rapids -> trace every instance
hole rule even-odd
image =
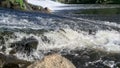
[[[58,53],[64,56],[73,62],[77,68],[119,68],[120,66],[120,57],[119,59],[120,53],[120,22],[117,21],[111,22],[109,20],[105,21],[99,20],[89,19],[82,17],[76,17],[71,15],[71,17],[63,15],[46,14],[37,12],[26,12],[8,9],[0,8],[0,53],[7,55],[9,55],[11,51],[11,50],[15,49],[16,53],[13,55],[21,59],[29,61],[33,61],[42,59],[45,55],[53,53]],[[28,46],[22,46],[24,45],[28,45],[26,44],[32,41],[38,41],[37,48]]]

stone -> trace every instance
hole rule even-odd
[[[0,68],[2,68],[4,63],[2,59],[0,59]]]
[[[0,6],[3,7],[7,7],[7,1],[1,1],[0,3],[1,5]]]
[[[20,59],[13,55],[7,55],[0,53],[0,60],[4,63],[8,63],[21,64],[31,63],[32,62]]]
[[[51,13],[53,11],[47,7],[45,7],[42,11],[42,12],[47,13]]]
[[[10,52],[10,54],[13,54],[17,52],[25,52],[29,53],[32,52],[32,51],[37,49],[38,44],[38,40],[37,39],[33,37],[28,37],[30,38],[24,38],[20,40],[22,41],[16,41],[18,42],[11,43],[10,47],[13,48]],[[22,50],[24,51],[21,51]]]
[[[18,64],[8,63],[9,64],[4,64],[2,68],[19,68],[19,65]]]
[[[29,61],[20,59],[13,55],[7,55],[0,53],[0,68],[19,68],[18,64],[19,65],[20,64],[24,64],[24,66],[27,66],[31,64],[33,62]]]
[[[17,50],[13,49],[9,52],[10,55],[11,53],[11,55],[16,53],[16,51]]]
[[[24,46],[34,48],[32,49],[37,49],[38,41],[36,38],[32,37],[28,38],[21,40],[24,41]]]
[[[76,68],[69,60],[65,58],[58,54],[54,54],[46,56],[43,60],[39,61],[37,61],[26,68]]]

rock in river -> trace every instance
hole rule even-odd
[[[37,39],[33,37],[28,37],[30,38],[24,38],[20,40],[22,41],[16,41],[18,42],[11,43],[11,48],[12,48],[14,49],[10,51],[10,53],[23,52],[27,52],[28,53],[32,52],[32,51],[37,49],[38,44],[38,40]]]
[[[38,61],[34,63],[27,67],[28,68],[76,68],[69,60],[65,58],[58,54],[52,54],[54,55],[49,55],[45,57],[42,61]]]

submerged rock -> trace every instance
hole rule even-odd
[[[65,58],[58,54],[54,54],[52,55],[46,56],[42,61],[38,61],[34,63],[27,67],[28,68],[76,68],[69,60]]]
[[[13,55],[7,55],[0,53],[0,67],[5,68],[19,68],[19,66],[17,65],[21,64],[28,65],[32,63],[32,62],[20,59]]]
[[[42,11],[42,12],[47,13],[51,13],[53,11],[47,7],[45,7]]]
[[[0,68],[2,68],[3,64],[3,60],[1,58],[0,60]]]
[[[12,54],[18,52],[23,52],[21,51],[29,53],[32,52],[32,51],[37,49],[38,44],[38,40],[37,39],[33,37],[28,37],[30,38],[24,38],[20,41],[14,42],[16,43],[11,43],[11,48],[12,48],[14,49],[9,52]]]
[[[31,47],[33,49],[37,49],[38,41],[36,38],[32,37],[28,38],[26,38],[22,40],[24,42],[23,47],[24,45],[27,49],[27,47]]]

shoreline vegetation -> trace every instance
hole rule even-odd
[[[120,4],[120,0],[57,0],[60,2],[70,4]]]
[[[17,10],[28,11],[33,11],[37,12],[35,11],[40,12],[47,13],[51,13],[51,10],[48,8],[47,7],[43,8],[42,6],[38,6],[27,3],[26,0],[0,0],[0,7],[13,9]]]

